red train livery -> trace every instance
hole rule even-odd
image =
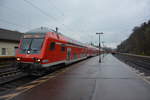
[[[30,31],[24,34],[24,35],[20,41],[19,47],[16,54],[17,64],[17,66],[25,71],[29,72],[33,74],[40,74],[44,72],[45,70],[50,68],[54,65],[61,64],[69,64],[86,58],[92,56],[98,55],[99,49],[95,47],[84,44],[69,38],[53,30],[43,27],[42,27]]]

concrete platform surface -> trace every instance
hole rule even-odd
[[[58,75],[54,78],[52,78],[42,84],[39,85],[29,90],[18,95],[11,99],[12,100],[150,100],[150,84],[147,83],[139,77],[133,72],[129,70],[129,66],[121,62],[111,55],[106,55],[102,61],[102,63],[98,63],[98,57],[94,57],[89,59],[70,66],[70,69],[63,73]]]

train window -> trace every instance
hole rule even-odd
[[[55,42],[51,42],[50,47],[50,48],[48,49],[53,50],[55,49],[55,45],[56,43]]]
[[[61,46],[61,51],[65,51],[65,45],[63,43]]]

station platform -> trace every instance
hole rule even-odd
[[[33,88],[19,94],[8,100],[150,100],[150,84],[146,82],[141,78],[136,75],[136,73],[131,71],[128,65],[125,64],[120,61],[111,55],[109,55],[111,54],[107,55],[102,59],[102,63],[98,63],[98,57],[94,57],[80,62],[75,64],[71,65],[67,71],[63,72],[55,77],[50,79],[43,83]]]

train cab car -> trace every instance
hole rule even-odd
[[[24,34],[20,41],[19,47],[16,54],[17,66],[24,71],[33,74],[43,74],[46,70],[51,68],[53,65],[62,64],[69,64],[86,58],[89,56],[95,56],[97,53],[97,49],[92,47],[90,47],[84,44],[69,38],[51,29],[45,28],[46,27],[42,27],[30,31]]]
[[[17,65],[20,69],[30,72],[36,69],[41,70],[41,65],[43,61],[42,61],[44,57],[44,55],[46,44],[45,45],[47,38],[46,39],[47,35],[47,32],[52,32],[51,30],[43,29],[44,28],[40,28],[38,29],[32,30],[24,34],[25,35],[21,38],[20,42],[19,47],[16,54]]]

